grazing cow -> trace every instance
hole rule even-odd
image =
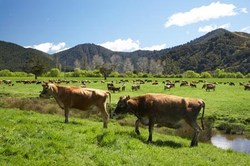
[[[215,91],[215,89],[216,85],[212,83],[207,83],[203,85],[202,88],[203,89],[207,90],[205,91],[210,91],[211,90]]]
[[[190,83],[190,87],[195,88],[197,87],[195,83]]]
[[[140,89],[140,85],[132,85],[131,87],[132,91],[136,91]]]
[[[188,86],[190,84],[186,81],[182,81],[180,85],[180,87],[184,86]]]
[[[250,84],[246,84],[245,86],[244,84],[244,90],[250,90]]]
[[[52,95],[55,99],[60,107],[64,109],[65,117],[65,123],[69,122],[68,118],[69,114],[69,108],[74,108],[82,110],[86,110],[90,109],[94,106],[99,109],[103,117],[103,127],[107,129],[108,118],[109,120],[109,114],[107,113],[106,106],[106,99],[109,95],[109,103],[111,103],[111,96],[110,92],[104,91],[102,90],[85,88],[70,86],[65,86],[57,85],[50,83],[44,83],[43,85],[42,83],[43,89],[43,90],[40,95],[40,97],[46,98]]]
[[[120,87],[116,87],[112,86],[114,87],[109,87],[108,90],[113,91],[114,94],[116,92],[114,91],[120,92]]]
[[[205,107],[205,102],[201,99],[184,98],[182,97],[169,95],[148,93],[144,95],[130,98],[129,96],[120,97],[113,115],[125,113],[132,113],[138,118],[135,123],[135,132],[139,135],[140,133],[139,128],[139,124],[141,123],[148,126],[149,131],[148,142],[152,142],[152,133],[154,124],[159,124],[157,125],[173,128],[178,128],[183,125],[182,120],[183,120],[188,124],[194,129],[194,135],[191,142],[191,146],[198,146],[198,137],[201,130],[196,121],[201,108],[203,108],[202,116],[201,120],[202,124],[202,129],[204,129],[203,120],[204,113]]]
[[[174,86],[175,88],[175,83],[167,82],[164,86],[164,90],[173,88]]]
[[[167,84],[165,85],[164,86],[164,90],[168,90],[166,89],[170,90],[171,89],[171,85]]]

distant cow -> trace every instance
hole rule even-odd
[[[112,86],[114,87],[109,87],[108,90],[113,91],[113,93],[117,92],[115,91],[120,92],[120,87],[116,87]]]
[[[246,84],[245,86],[244,84],[244,90],[250,90],[250,84]]]
[[[131,87],[132,91],[136,91],[140,89],[140,85],[132,85]]]
[[[168,90],[166,89],[170,90],[171,89],[171,85],[166,84],[165,86],[164,84],[164,90]]]
[[[175,84],[173,83],[168,82],[168,84],[167,82],[164,86],[164,90],[173,88],[174,86],[175,88]]]
[[[186,81],[182,81],[180,85],[180,87],[184,86],[188,86],[190,84]]]
[[[190,87],[195,88],[198,86],[194,83],[190,83]]]
[[[157,125],[173,128],[178,128],[183,125],[182,120],[183,120],[188,124],[194,129],[194,135],[191,142],[191,146],[198,146],[198,137],[201,130],[196,121],[200,111],[202,107],[203,109],[201,121],[202,123],[202,129],[204,129],[203,120],[204,113],[205,107],[205,103],[202,99],[198,99],[186,98],[176,96],[160,94],[154,94],[150,93],[144,95],[130,98],[129,96],[125,96],[121,97],[117,104],[117,106],[114,112],[114,116],[118,114],[129,113],[127,112],[134,114],[138,118],[135,123],[135,132],[140,136],[139,125],[141,123],[148,126],[149,131],[148,142],[152,142],[152,136],[153,128],[154,124],[159,124]]]
[[[57,85],[50,83],[46,83],[42,84],[43,88],[42,93],[41,91],[40,97],[46,98],[52,95],[55,99],[60,107],[64,110],[65,116],[65,123],[69,122],[68,118],[69,114],[69,108],[74,108],[79,109],[84,111],[90,109],[94,106],[99,109],[103,117],[103,127],[107,129],[108,118],[109,120],[109,114],[107,113],[106,106],[106,99],[109,95],[109,103],[111,103],[111,96],[110,92],[104,91],[102,90],[85,88],[70,86],[65,86]]]
[[[204,90],[209,91],[211,90],[215,91],[216,85],[212,83],[205,83],[207,84],[203,84],[202,89],[206,89]]]

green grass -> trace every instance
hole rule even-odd
[[[205,100],[206,104],[205,117],[212,117],[216,120],[215,123],[216,128],[222,124],[226,124],[235,126],[239,126],[239,125],[247,131],[247,134],[250,130],[250,91],[245,91],[243,87],[239,85],[239,82],[246,82],[250,81],[249,79],[239,79],[227,78],[219,79],[217,78],[205,79],[209,82],[222,82],[222,84],[218,84],[216,88],[215,92],[207,92],[202,88],[202,83],[198,84],[197,88],[185,87],[179,87],[180,84],[176,84],[176,87],[170,90],[164,91],[162,81],[169,78],[146,78],[153,80],[158,80],[160,85],[151,85],[151,83],[142,84],[139,91],[131,91],[132,80],[134,80],[137,78],[108,78],[105,83],[101,83],[102,78],[84,78],[78,77],[80,78],[65,78],[71,80],[77,80],[81,81],[84,80],[97,81],[97,83],[93,83],[87,84],[87,87],[107,90],[106,82],[110,82],[114,80],[115,86],[121,86],[121,84],[116,83],[116,80],[124,79],[128,79],[130,83],[126,83],[126,91],[117,93],[112,93],[112,104],[114,108],[120,96],[126,95],[135,96],[143,94],[152,92],[156,93],[160,93],[183,96],[184,97],[190,97],[201,98]],[[20,84],[16,84],[13,86],[0,85],[0,97],[30,98],[34,98],[38,97],[39,93],[42,89],[42,86],[33,84],[29,85]],[[0,78],[3,79],[10,79],[14,82],[17,80],[29,80],[34,78],[22,78],[10,77],[8,78]],[[188,80],[186,81],[199,80],[197,79],[184,79],[172,78],[169,80]],[[236,86],[230,86],[225,82],[234,82]],[[45,78],[43,77],[39,80],[43,80],[56,79],[54,78]],[[69,84],[72,85],[80,85],[80,83]],[[28,108],[36,111],[36,108]],[[53,107],[49,109],[55,109]],[[53,113],[53,110],[49,111]],[[46,106],[41,106],[46,108]],[[142,80],[146,79],[141,78]]]
[[[91,120],[75,118],[71,118],[71,121],[68,125],[63,123],[62,117],[53,115],[41,114],[31,111],[22,111],[15,109],[0,108],[0,161],[0,165],[75,165],[163,165],[248,165],[250,162],[249,154],[240,153],[229,150],[222,150],[215,147],[210,144],[200,143],[198,147],[193,148],[189,148],[190,140],[164,134],[154,133],[153,138],[154,141],[151,145],[146,143],[148,133],[146,129],[141,129],[141,136],[135,135],[133,127],[120,126],[116,121],[110,121],[108,129],[102,129],[102,122]]]

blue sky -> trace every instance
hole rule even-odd
[[[177,0],[173,1],[163,0],[0,0],[0,40],[14,43],[26,47],[32,47],[49,53],[53,53],[73,47],[79,44],[88,43],[98,44],[115,51],[132,51],[140,49],[145,50],[158,50],[183,44],[203,35],[210,31],[220,27],[232,31],[242,31],[250,33],[250,19],[249,15],[250,9],[250,0],[222,0],[218,1],[210,0]]]

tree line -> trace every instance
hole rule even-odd
[[[216,69],[215,71],[209,72],[208,71],[199,73],[196,72],[191,70],[188,70],[181,74],[165,74],[165,75],[160,73],[156,74],[141,72],[135,72],[129,71],[122,73],[120,73],[111,69],[105,68],[101,68],[93,70],[83,70],[79,68],[75,68],[73,71],[69,72],[62,72],[57,68],[53,68],[48,71],[41,74],[40,76],[45,77],[105,77],[103,78],[110,77],[121,77],[142,78],[153,78],[151,77],[160,78],[250,78],[250,73],[243,75],[242,73],[238,72],[227,72],[223,69]],[[7,69],[3,69],[5,70],[0,70],[0,77],[35,77],[35,74],[23,72],[12,72]]]

